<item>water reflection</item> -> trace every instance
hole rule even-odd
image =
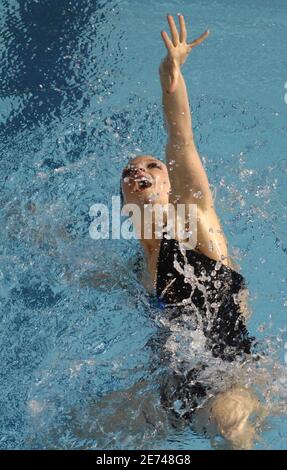
[[[47,124],[54,119],[60,119],[65,104],[65,113],[73,110],[78,100],[83,100],[81,107],[83,112],[88,103],[86,89],[90,76],[96,82],[100,77],[103,81],[102,86],[107,90],[108,84],[102,74],[103,60],[93,46],[101,39],[101,31],[99,27],[101,23],[107,24],[107,18],[111,22],[116,13],[110,14],[116,6],[116,2],[110,2],[107,9],[107,1],[89,0],[80,0],[72,2],[68,0],[52,0],[30,1],[24,1],[3,2],[2,7],[3,23],[1,53],[2,51],[2,64],[0,77],[2,98],[13,97],[14,109],[7,118],[8,122],[2,122],[1,129],[6,135],[39,124],[43,121]],[[108,42],[107,37],[100,52],[107,53]],[[86,69],[85,60],[88,55],[90,66],[89,74],[85,73]],[[91,30],[89,35],[83,35],[87,30]]]

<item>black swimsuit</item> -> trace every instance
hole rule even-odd
[[[164,237],[161,242],[157,268],[157,280],[156,291],[159,304],[162,308],[168,308],[173,318],[179,319],[183,312],[200,319],[206,342],[206,346],[212,353],[213,357],[217,357],[230,362],[251,352],[251,348],[254,338],[250,337],[246,328],[243,317],[240,312],[239,294],[246,286],[243,276],[232,269],[194,250],[182,250],[181,245],[174,239],[168,239]],[[180,400],[183,404],[186,412],[179,414],[185,418],[189,418],[201,399],[206,396],[206,388],[197,380],[200,370],[205,369],[208,364],[201,363],[195,368],[180,376],[175,373],[165,381],[161,389],[161,398],[164,405],[173,410],[173,402]]]

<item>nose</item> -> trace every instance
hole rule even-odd
[[[146,172],[145,168],[141,167],[138,167],[137,171],[140,173],[145,173]]]
[[[146,173],[146,171],[144,167],[140,166],[141,167],[134,167],[132,171],[132,172],[135,177],[138,176],[139,176]]]

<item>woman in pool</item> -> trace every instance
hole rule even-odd
[[[244,294],[246,290],[244,279],[234,268],[229,256],[227,243],[214,207],[213,198],[206,173],[197,150],[193,135],[191,116],[187,91],[181,69],[192,49],[203,42],[208,36],[209,30],[192,42],[188,44],[184,17],[179,15],[180,29],[179,33],[172,16],[167,16],[172,39],[164,32],[160,33],[167,50],[167,55],[162,62],[159,69],[162,91],[163,107],[168,139],[166,147],[166,164],[150,155],[141,155],[133,158],[123,170],[121,182],[121,188],[125,204],[133,203],[139,207],[143,216],[144,204],[159,204],[165,207],[169,203],[174,204],[197,205],[197,242],[193,249],[182,250],[182,241],[178,231],[172,240],[167,237],[159,238],[155,236],[156,225],[151,226],[153,237],[149,239],[143,237],[143,229],[140,234],[140,240],[145,253],[146,267],[145,285],[151,292],[155,291],[162,307],[174,308],[173,317],[180,317],[184,312],[200,320],[206,340],[206,346],[212,353],[214,357],[230,362],[240,357],[244,359],[250,352],[252,341],[245,327],[244,318],[247,310],[244,306]],[[255,431],[248,419],[254,411],[259,410],[259,401],[247,388],[235,384],[230,389],[220,393],[209,401],[208,410],[208,422],[216,425],[219,432],[235,446],[242,448],[251,447]],[[175,401],[184,403],[186,411],[183,416],[189,420],[193,418],[201,398],[206,396],[206,391],[197,380],[197,369],[193,369],[183,376],[174,375],[175,388],[171,393],[167,384],[162,389],[161,397],[163,405],[170,409]],[[198,369],[203,369],[208,365],[202,364]]]

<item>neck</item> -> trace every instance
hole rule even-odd
[[[158,238],[160,233],[163,231],[160,229],[153,219],[149,225],[144,219],[144,215],[142,210],[141,217],[141,225],[137,229],[135,224],[135,228],[138,234],[140,234],[139,240],[144,250],[148,263],[152,259],[153,255],[154,255],[158,252],[161,241],[161,238]]]

